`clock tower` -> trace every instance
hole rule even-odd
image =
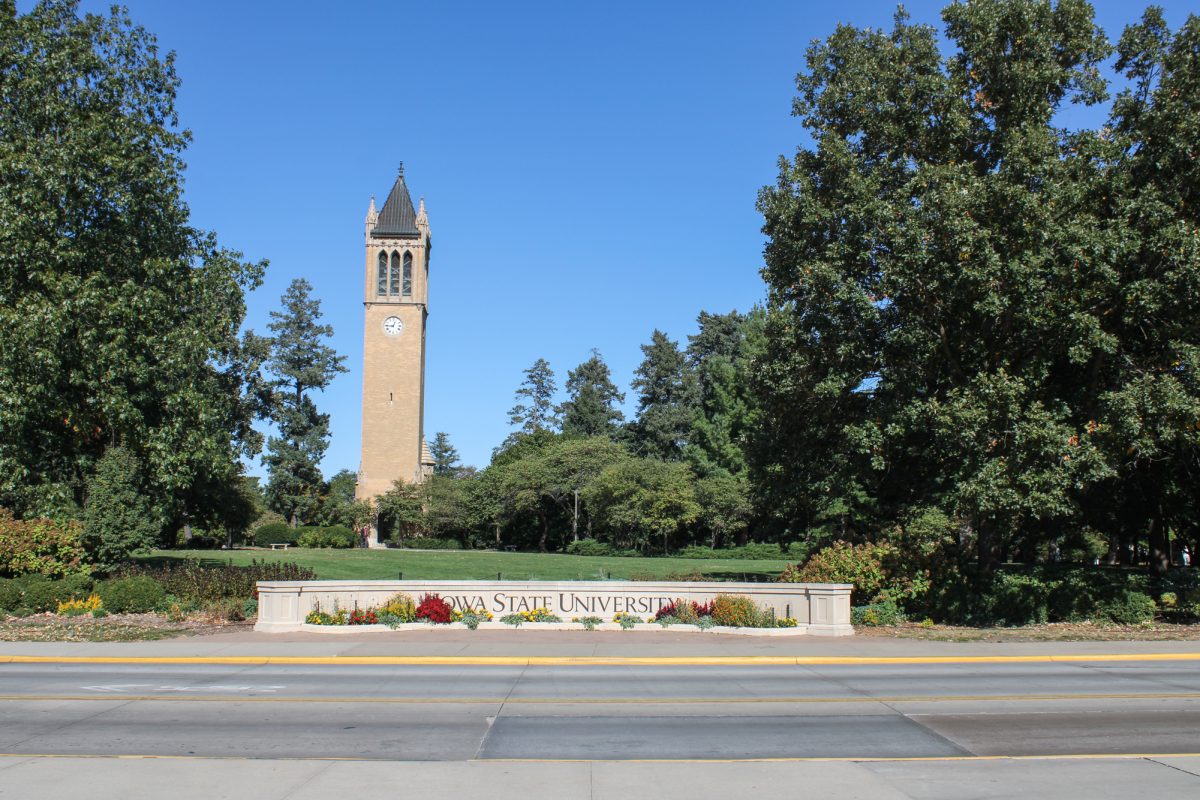
[[[428,314],[428,283],[431,236],[423,199],[415,210],[401,168],[383,206],[377,211],[372,197],[365,222],[365,308],[361,459],[356,492],[357,500],[373,499],[389,490],[395,481],[421,483],[432,471],[432,460],[424,438],[423,415],[426,323]],[[370,545],[377,545],[377,532],[369,531]]]

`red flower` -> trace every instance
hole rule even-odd
[[[416,612],[416,619],[420,620],[425,619],[436,624],[447,624],[451,622],[452,610],[448,603],[435,594],[427,594],[422,597]]]

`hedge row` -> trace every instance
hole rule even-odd
[[[186,561],[180,564],[141,565],[124,568],[107,580],[97,581],[86,575],[73,575],[56,581],[37,574],[0,580],[0,613],[29,614],[56,611],[59,604],[74,599],[83,599],[94,593],[99,596],[105,611],[112,613],[142,613],[156,610],[172,602],[198,605],[233,601],[240,607],[245,601],[256,598],[256,582],[270,580],[312,580],[316,576],[312,570],[290,563],[253,563],[249,566],[203,565],[195,561]]]
[[[302,547],[321,548],[335,548],[342,549],[355,547],[358,542],[358,535],[347,527],[338,525],[325,527],[313,526],[305,526],[294,528],[282,522],[274,522],[262,525],[253,532],[252,541],[255,546],[266,547],[275,544],[288,544]]]
[[[0,579],[0,612],[22,615],[55,611],[59,605],[73,599],[83,599],[92,594],[98,595],[105,610],[111,613],[140,613],[152,611],[164,600],[166,593],[161,584],[147,577],[118,578],[104,581],[93,581],[89,576],[75,575],[59,580],[51,580],[41,576],[27,576],[11,579]]]

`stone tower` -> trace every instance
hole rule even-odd
[[[428,282],[431,236],[423,200],[415,211],[401,168],[383,207],[377,211],[373,197],[365,221],[365,308],[361,460],[356,493],[357,500],[372,499],[389,490],[397,480],[413,483],[423,481],[432,470],[432,460],[424,438],[423,415],[426,322],[428,314]],[[377,544],[374,530],[369,532],[370,544]]]

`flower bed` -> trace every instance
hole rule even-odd
[[[700,603],[684,599],[677,599],[662,607],[657,614],[646,618],[624,612],[615,614],[608,623],[596,616],[574,617],[568,623],[545,607],[505,615],[495,622],[492,613],[482,609],[456,610],[437,594],[425,594],[417,605],[408,594],[399,593],[377,608],[314,610],[306,616],[303,629],[333,632],[373,630],[416,630],[432,626],[472,630],[514,628],[527,625],[539,630],[630,630],[738,633],[750,635],[802,634],[807,632],[791,617],[777,617],[771,609],[760,608],[747,598],[733,595],[718,595],[712,602]]]
[[[352,611],[374,611],[377,624],[393,627],[415,624],[442,626],[459,624],[472,629],[496,627],[549,630],[560,624],[568,630],[640,629],[642,625],[681,631],[692,629],[789,630],[815,635],[851,636],[849,585],[601,581],[346,581],[260,581],[257,631],[270,632],[304,630],[306,624],[362,630],[371,625],[348,625]]]

